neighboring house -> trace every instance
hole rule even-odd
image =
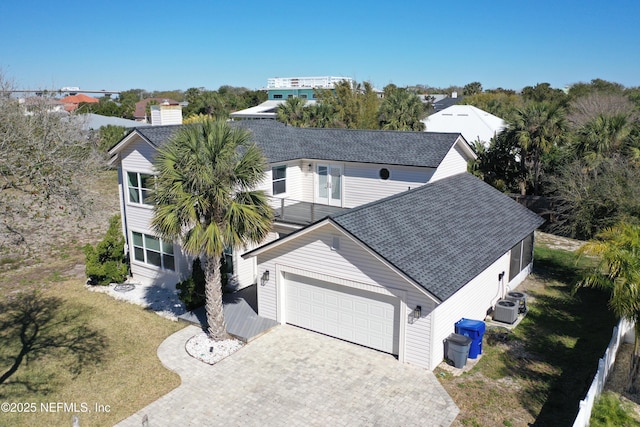
[[[489,141],[507,127],[507,123],[502,119],[471,105],[453,105],[429,116],[424,120],[426,132],[454,132],[461,133],[468,142],[472,144],[479,140],[488,148]]]
[[[352,84],[354,80],[348,77],[322,76],[320,77],[301,77],[269,78],[266,89],[268,97],[268,100],[256,106],[231,113],[230,117],[235,120],[246,119],[270,119],[275,120],[277,107],[288,99],[295,97],[305,99],[308,106],[316,102],[316,89],[333,89],[336,83],[343,81],[347,81]]]
[[[65,97],[60,100],[64,105],[64,109],[68,112],[71,112],[78,108],[80,103],[98,103],[99,101],[98,99],[82,94],[78,94],[76,95],[72,95]]]
[[[464,97],[459,97],[457,92],[452,92],[451,96],[443,95],[445,96],[438,95],[434,95],[436,98],[433,104],[433,112],[437,112],[450,107],[459,103]]]
[[[131,120],[118,117],[100,115],[98,114],[91,113],[83,115],[84,119],[84,128],[96,130],[104,126],[118,126],[128,128],[150,126],[150,124],[146,124]]]
[[[156,105],[164,104],[174,106],[180,105],[178,102],[171,99],[163,98],[147,98],[140,101],[136,102],[135,106],[134,115],[134,120],[141,122],[150,123],[151,119],[147,111],[147,106],[150,102]]]
[[[377,131],[288,127],[275,121],[251,120],[231,124],[252,131],[255,142],[261,147],[271,167],[260,187],[270,196],[275,215],[272,232],[261,247],[226,253],[233,283],[237,289],[257,284],[259,315],[310,329],[397,355],[400,360],[432,369],[443,359],[442,340],[453,331],[455,321],[463,317],[483,319],[488,309],[526,277],[531,267],[533,232],[542,219],[465,172],[467,164],[475,155],[461,135],[447,133]],[[152,182],[154,153],[180,127],[162,126],[136,129],[111,149],[112,163],[118,166],[123,227],[130,255],[133,280],[158,286],[171,286],[188,276],[192,260],[182,254],[179,245],[158,239],[150,226],[153,210],[146,200]]]
[[[18,101],[23,108],[26,115],[32,115],[36,111],[46,111],[52,113],[62,113],[66,114],[64,106],[65,106],[61,101],[51,98],[39,96],[34,96],[36,97],[20,98]]]

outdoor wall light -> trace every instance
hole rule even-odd
[[[421,316],[421,306],[419,305],[412,311],[413,319],[414,321],[419,319]]]
[[[262,275],[261,278],[261,284],[262,286],[267,285],[265,284],[269,281],[269,277],[270,275],[269,270],[265,270]]]

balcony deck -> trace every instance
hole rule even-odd
[[[328,216],[345,212],[349,209],[345,208],[314,203],[272,197],[270,198],[272,209],[273,207],[276,222],[279,222],[298,225],[307,225],[315,222]]]

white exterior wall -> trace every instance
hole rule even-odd
[[[140,140],[131,144],[121,152],[121,181],[120,186],[124,228],[127,242],[131,243],[131,235],[133,231],[152,235],[156,235],[150,226],[153,210],[151,206],[128,202],[127,172],[135,172],[147,174],[153,174],[153,157],[156,150],[146,142]],[[174,244],[175,271],[165,270],[136,261],[133,257],[132,248],[129,247],[131,267],[131,272],[134,280],[142,284],[152,284],[165,287],[170,287],[189,276],[191,267],[191,259],[183,255],[178,245]]]
[[[278,233],[274,232],[270,232],[264,241],[257,245],[250,245],[241,250],[236,250],[233,255],[234,263],[234,274],[233,281],[236,289],[238,290],[256,283],[257,275],[257,265],[255,257],[246,259],[242,258],[241,255],[257,247],[268,243],[278,238]]]
[[[438,168],[431,181],[435,181],[455,175],[466,172],[468,167],[468,156],[462,151],[457,142],[445,156]],[[458,140],[462,143],[466,144],[464,141]]]
[[[434,310],[431,314],[429,319],[432,323],[434,332],[432,337],[433,343],[430,369],[434,369],[444,358],[444,341],[450,334],[455,332],[455,323],[463,318],[484,321],[488,309],[494,306],[496,302],[504,296],[508,290],[506,282],[508,278],[510,252],[507,252],[486,269]],[[501,282],[497,277],[504,271],[504,277]]]
[[[343,188],[343,207],[352,208],[406,191],[410,188],[415,188],[427,184],[434,174],[435,170],[431,168],[355,163],[344,163],[343,172],[344,179]],[[389,179],[385,180],[380,178],[379,173],[382,168],[388,169],[390,173]]]
[[[285,323],[282,292],[283,286],[283,272],[289,272],[345,286],[398,297],[401,299],[399,343],[400,353],[399,357],[402,361],[427,368],[431,367],[430,352],[431,323],[428,315],[436,307],[435,301],[401,275],[330,224],[326,224],[299,237],[258,255],[258,278],[267,269],[270,273],[270,279],[265,285],[258,283],[258,305],[259,315]],[[422,318],[410,324],[407,316],[418,304],[422,309]],[[331,250],[334,235],[340,238],[339,250]]]

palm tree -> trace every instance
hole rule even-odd
[[[301,127],[305,126],[305,99],[297,97],[292,97],[287,99],[284,103],[278,105],[276,112],[277,120],[286,124],[296,127]]]
[[[594,255],[600,257],[597,266],[578,283],[578,287],[590,287],[608,290],[612,293],[609,300],[609,306],[616,316],[635,322],[635,334],[634,353],[630,375],[628,388],[633,394],[638,388],[637,380],[640,369],[640,226],[622,222],[615,226],[604,230],[596,235],[596,239],[589,242],[580,248],[579,253],[583,255]]]
[[[542,156],[548,153],[562,141],[566,125],[565,114],[564,110],[560,105],[547,102],[530,102],[517,112],[515,121],[506,132],[505,137],[509,139],[512,146],[518,147],[521,167],[521,193],[526,194],[527,181],[531,182],[534,195],[538,195],[540,191],[540,185],[542,174]]]
[[[424,130],[424,124],[421,120],[426,117],[426,108],[418,96],[405,89],[392,86],[385,88],[385,96],[380,107],[380,121],[382,129],[387,130],[414,131],[420,131]]]
[[[264,192],[253,190],[264,177],[266,161],[261,151],[251,140],[251,135],[248,131],[231,127],[225,122],[206,118],[202,122],[184,126],[159,150],[154,165],[157,172],[156,187],[153,194],[154,210],[152,225],[160,237],[180,243],[185,253],[204,258],[206,310],[209,337],[215,340],[222,340],[228,337],[224,320],[220,268],[222,255],[225,248],[239,249],[250,243],[258,243],[264,240],[271,227],[272,213]]]
[[[600,114],[590,121],[585,124],[577,133],[578,140],[577,145],[577,151],[591,164],[595,167],[603,157],[609,157],[613,154],[623,152],[628,143],[632,132],[632,125],[627,114],[620,113],[611,115]]]

